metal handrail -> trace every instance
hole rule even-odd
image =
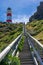
[[[27,33],[31,39],[32,39],[42,48],[43,48],[43,44],[42,44],[36,39],[28,33]]]
[[[16,47],[12,53],[12,57],[15,56],[16,51],[18,48],[18,46],[22,38],[22,35],[21,38],[19,40],[18,45],[17,43]]]
[[[10,50],[17,41],[21,38],[22,34],[21,34],[10,44],[8,44],[10,45],[6,47],[0,54],[0,62],[3,60]]]
[[[34,58],[36,54],[36,59],[39,61],[40,65],[43,65],[43,63],[40,57],[40,56],[33,45],[30,39],[29,40],[29,44],[30,42],[29,46],[33,48],[33,51],[35,55],[34,54]],[[36,40],[36,38],[35,40],[28,32],[28,36],[32,39],[34,39],[34,42],[35,41],[39,44],[38,40],[37,42]],[[41,45],[40,46],[43,48]]]

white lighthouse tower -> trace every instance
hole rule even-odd
[[[11,23],[12,21],[12,12],[11,8],[8,8],[7,11],[7,18],[6,22]]]

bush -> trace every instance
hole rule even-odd
[[[25,37],[23,36],[19,44],[18,49],[20,52],[21,52],[23,48],[24,42]]]
[[[9,65],[20,65],[20,61],[18,57],[12,57],[11,62],[11,64]]]
[[[20,65],[20,61],[18,57],[14,56],[13,58],[12,55],[8,55],[0,64],[1,65]]]

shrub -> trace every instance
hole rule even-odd
[[[20,65],[20,61],[18,57],[14,56],[13,58],[12,55],[8,55],[0,64],[1,65]]]
[[[24,41],[25,37],[23,36],[19,44],[18,49],[20,51],[22,51],[24,43]]]

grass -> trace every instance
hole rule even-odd
[[[27,24],[26,27],[29,33],[32,35],[43,44],[43,20],[35,20],[37,21],[33,21]]]
[[[7,45],[8,47],[8,43],[9,44],[20,34],[21,34],[23,26],[23,24],[22,23],[16,24],[12,24],[8,23],[10,24],[6,23],[0,23],[0,53]]]
[[[25,36],[22,36],[21,40],[18,47],[18,51],[20,51],[21,52],[23,48],[24,44],[24,42]]]
[[[43,31],[41,32],[37,35],[35,36],[33,36],[43,44]]]
[[[5,47],[8,46],[8,44],[10,44],[16,37],[22,33],[22,29],[23,29],[23,24],[21,24],[20,23],[16,25],[16,24],[12,24],[12,25],[11,24],[8,24],[6,25],[6,24],[1,24],[2,25],[0,29],[0,34],[2,35],[0,36],[0,53]],[[16,56],[12,57],[12,54],[10,53],[14,50],[11,49],[11,52],[9,52],[9,54],[4,58],[4,60],[0,63],[0,65],[20,65],[20,60],[19,57],[16,57]],[[22,49],[23,49],[23,45],[24,45],[24,39],[26,38],[24,36],[22,36],[21,40],[18,47],[18,51],[20,51],[21,53]],[[6,27],[8,28],[6,29]],[[4,29],[2,30],[2,29]],[[8,26],[8,27],[7,26]],[[6,31],[5,30],[6,30]]]

